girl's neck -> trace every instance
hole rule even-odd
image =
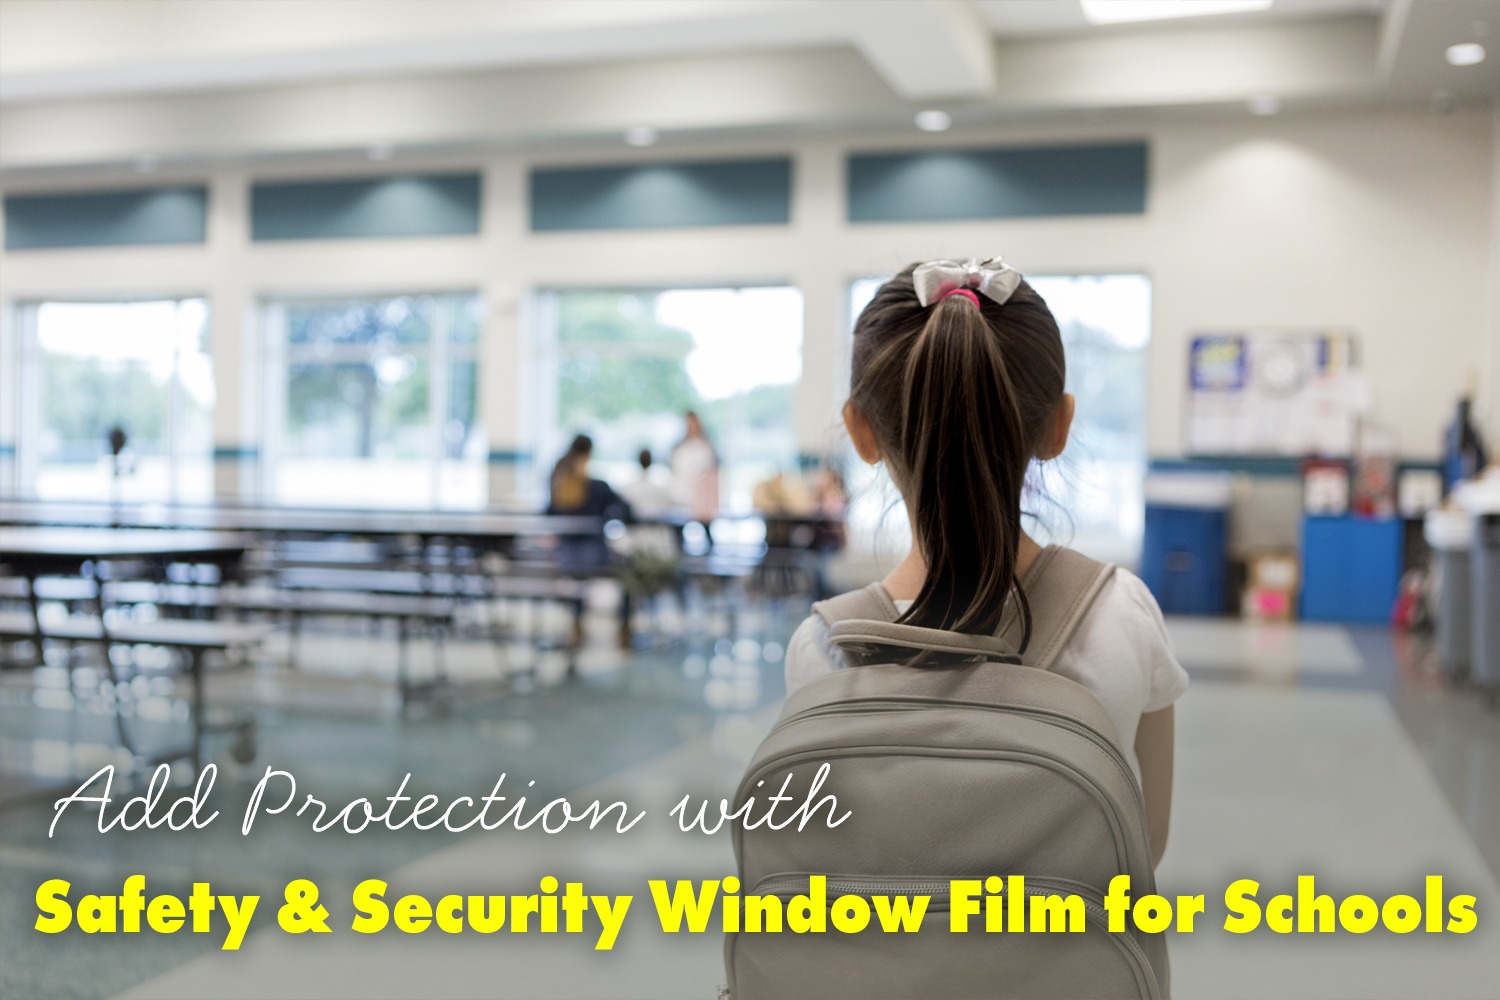
[[[926,562],[917,546],[914,542],[908,556],[881,582],[892,600],[915,600],[924,584],[927,573]],[[1023,532],[1018,545],[1016,569],[1017,578],[1023,578],[1041,551],[1041,546]]]

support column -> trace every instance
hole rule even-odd
[[[248,178],[239,172],[217,175],[211,183],[208,234],[211,282],[208,290],[210,314],[209,352],[213,360],[216,394],[213,421],[214,498],[225,501],[260,499],[260,411],[262,354],[253,335],[255,326],[247,272],[247,260],[250,243]]]
[[[794,279],[802,291],[804,314],[802,378],[797,388],[795,422],[799,461],[804,469],[815,467],[839,448],[842,434],[839,412],[847,387],[847,318],[848,276],[841,273],[835,255],[827,249],[838,245],[844,221],[844,177],[842,153],[833,146],[820,146],[798,154],[794,168],[793,217],[797,246],[804,248]]]
[[[20,378],[22,355],[17,310],[13,304],[0,305],[0,496],[15,496],[19,489],[17,455],[19,439],[19,424]],[[6,301],[0,296],[0,304]]]
[[[22,364],[22,344],[18,322],[18,311],[3,283],[3,269],[0,269],[0,497],[17,495],[20,487],[18,457],[20,431],[20,384]],[[0,256],[4,255],[4,214],[0,211]]]
[[[486,308],[479,349],[480,419],[488,440],[488,503],[492,507],[537,501],[524,478],[531,465],[530,449],[538,364],[528,342],[530,328],[524,299],[528,284],[520,248],[524,245],[527,223],[526,178],[524,163],[512,157],[487,163],[483,177],[481,219],[482,256],[486,276],[481,289]]]

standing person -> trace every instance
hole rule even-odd
[[[901,624],[976,635],[996,635],[1011,603],[1029,636],[1032,616],[1019,583],[1045,552],[1022,528],[1021,496],[1028,467],[1060,455],[1067,442],[1076,400],[1064,390],[1065,358],[1057,323],[1042,298],[1008,265],[995,261],[912,265],[883,286],[858,319],[853,336],[852,391],[842,413],[855,449],[864,462],[885,464],[906,505],[913,528],[913,543],[907,558],[881,582]],[[1108,578],[1050,669],[1091,691],[1106,712],[1142,791],[1153,865],[1162,857],[1169,827],[1174,749],[1173,703],[1184,693],[1189,677],[1173,656],[1160,609],[1139,577],[1118,568]],[[851,664],[815,614],[798,627],[784,660],[788,693]]]
[[[632,514],[629,504],[606,482],[591,477],[588,467],[593,445],[592,438],[579,433],[556,465],[551,477],[549,503],[546,509],[547,515],[570,515],[600,518],[598,529],[588,534],[560,535],[557,553],[558,568],[569,575],[585,578],[604,576],[611,566],[611,556],[603,529],[604,522],[613,519],[629,520]],[[629,598],[626,594],[622,599],[620,616],[622,645],[629,642]],[[575,643],[582,642],[584,605],[581,601],[576,604],[573,637]]]
[[[693,411],[687,411],[684,416],[686,427],[684,438],[673,448],[670,460],[674,500],[693,518],[702,521],[706,526],[719,511],[719,460],[698,415]]]

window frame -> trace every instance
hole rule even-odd
[[[42,438],[44,415],[43,351],[40,340],[40,312],[46,305],[80,305],[125,306],[149,303],[170,303],[179,309],[188,301],[201,301],[205,311],[198,350],[209,358],[214,374],[215,399],[207,414],[211,425],[215,424],[220,382],[215,346],[212,294],[200,289],[177,289],[163,292],[140,291],[117,295],[100,293],[29,296],[6,302],[7,319],[13,331],[13,356],[18,374],[14,453],[14,487],[16,495],[38,497],[39,478],[44,464]],[[182,376],[182,345],[174,338],[167,402],[166,435],[167,490],[164,496],[144,497],[140,501],[173,505],[194,502],[184,497],[182,485],[184,460],[179,422],[185,419]],[[216,494],[213,469],[215,433],[212,425],[210,429],[208,500]],[[51,498],[65,501],[78,500],[118,499],[114,490],[108,498],[65,496]]]
[[[394,299],[431,297],[436,302],[426,341],[401,345],[429,367],[425,443],[426,486],[424,499],[409,510],[482,509],[489,504],[487,474],[481,474],[481,492],[476,504],[449,502],[444,495],[444,466],[449,460],[445,429],[451,413],[453,365],[464,363],[474,365],[476,385],[482,386],[484,319],[472,340],[456,343],[445,300],[478,302],[482,315],[488,305],[482,288],[339,290],[284,294],[265,292],[258,297],[256,312],[260,330],[260,454],[256,491],[268,504],[288,505],[278,492],[279,469],[284,456],[290,366],[298,363],[339,364],[369,364],[369,345],[340,344],[321,354],[311,345],[289,343],[288,311],[301,307],[334,307],[356,303],[377,303]],[[471,425],[478,434],[485,435],[484,395],[477,392]],[[339,501],[302,502],[337,509]],[[409,505],[391,505],[397,510]]]

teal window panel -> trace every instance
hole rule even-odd
[[[8,195],[4,200],[6,250],[20,250],[73,247],[188,244],[200,244],[206,241],[207,193],[205,186],[176,187],[64,193]]]
[[[473,235],[479,232],[480,175],[473,172],[294,182],[255,183],[251,193],[251,233],[254,241],[340,239]]]
[[[785,225],[790,221],[792,164],[788,157],[766,159],[537,169],[531,172],[530,195],[531,229],[536,232],[557,231],[683,228],[742,225]]]
[[[1144,142],[855,154],[848,159],[848,220],[855,223],[956,221],[978,219],[1144,213],[1146,207],[1148,151]]]

